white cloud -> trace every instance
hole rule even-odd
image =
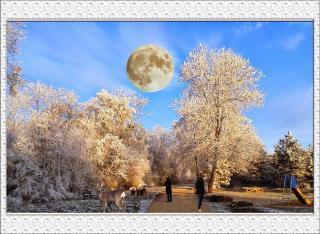
[[[236,35],[240,36],[241,35],[245,35],[253,31],[257,30],[261,28],[267,24],[269,24],[266,22],[250,22],[246,23],[242,23],[241,26],[238,27],[235,32],[236,34]]]
[[[303,34],[301,33],[297,34],[296,34],[281,41],[280,45],[282,49],[287,50],[294,50],[303,42],[305,38]]]
[[[22,55],[25,56],[22,60],[24,64],[24,73],[33,80],[41,79],[49,84],[53,84],[57,86],[65,86],[72,89],[81,96],[92,96],[99,90],[104,88],[109,90],[120,87],[126,87],[131,84],[124,78],[126,72],[122,70],[126,65],[121,63],[119,59],[115,59],[115,53],[122,57],[124,56],[121,50],[123,48],[118,44],[114,38],[106,34],[104,30],[94,23],[86,23],[66,24],[62,27],[57,27],[57,23],[41,23],[34,25],[42,30],[46,29],[46,33],[35,35],[31,33],[28,35]],[[49,37],[51,43],[47,42]]]
[[[223,36],[221,34],[217,33],[211,33],[209,36],[204,39],[203,38],[201,39],[197,39],[198,44],[204,44],[209,46],[209,48],[216,48],[220,47],[223,41]]]
[[[155,43],[167,49],[172,56],[175,64],[175,75],[173,80],[167,89],[170,90],[175,88],[180,85],[177,78],[178,70],[178,66],[181,62],[178,55],[179,47],[177,40],[170,35],[162,23],[153,24],[145,23],[120,23],[112,28],[112,34],[98,23],[89,22],[91,23],[65,23],[63,27],[56,23],[39,23],[32,26],[41,31],[45,30],[47,33],[39,34],[30,34],[26,41],[23,53],[24,71],[31,80],[41,79],[47,83],[59,86],[65,86],[72,89],[82,97],[92,96],[96,92],[102,88],[110,90],[120,88],[131,89],[135,89],[131,84],[126,77],[126,62],[131,52],[139,46],[149,43]],[[38,32],[36,30],[30,32]]]

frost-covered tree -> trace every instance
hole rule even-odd
[[[84,188],[92,189],[97,182],[104,182],[109,188],[136,185],[143,182],[149,171],[148,151],[146,143],[147,133],[138,120],[144,113],[143,108],[149,101],[127,91],[119,90],[112,93],[102,90],[93,98],[85,103],[79,103],[78,98],[74,93],[63,88],[56,88],[39,82],[33,83],[24,81],[21,76],[21,68],[14,58],[19,51],[18,44],[24,34],[22,27],[19,23],[9,23],[7,29],[7,43],[8,61],[7,80],[9,89],[7,93],[6,123],[7,137],[7,176],[8,205],[18,205],[25,201],[35,202],[69,198],[77,194],[81,194]]]
[[[131,133],[132,122],[132,118],[134,109],[129,106],[129,99],[125,97],[121,98],[109,93],[105,90],[101,90],[101,91],[97,93],[95,98],[93,98],[86,103],[86,109],[88,117],[94,124],[96,134],[98,138],[102,137],[107,134],[119,135],[122,140],[128,136],[126,135]]]
[[[301,169],[305,168],[302,155],[303,153],[302,147],[298,144],[298,140],[296,140],[290,131],[283,137],[285,138],[280,139],[278,144],[276,145],[275,146],[274,154],[275,162],[280,173],[284,175],[294,175],[302,177],[301,176]]]
[[[12,193],[13,195],[22,194],[27,194],[33,191],[33,195],[38,194],[44,196],[49,199],[56,199],[65,198],[70,196],[69,192],[80,192],[82,186],[90,180],[92,176],[88,172],[91,168],[86,163],[81,149],[81,145],[85,145],[84,134],[77,128],[76,123],[78,112],[77,98],[75,94],[64,89],[57,89],[39,83],[28,83],[15,95],[9,95],[7,98],[7,128],[8,136],[7,140],[8,158],[8,164],[20,165],[12,162],[18,159],[23,162],[30,161],[30,165],[34,168],[34,174],[44,175],[43,179],[48,181],[42,184],[30,182],[34,179],[32,173],[28,175],[28,164],[21,170],[26,172],[30,180],[24,180],[25,175],[21,172],[15,176],[21,182]],[[8,170],[8,177],[13,176],[14,170]],[[84,170],[84,163],[87,167]]]
[[[95,154],[94,160],[97,170],[98,175],[105,184],[112,188],[117,188],[127,180],[128,176],[130,156],[128,151],[125,146],[119,138],[118,136],[114,136],[110,134],[106,134],[104,137],[96,141],[95,150]]]
[[[154,171],[158,169],[156,168],[159,168],[163,158],[164,160],[165,158],[168,150],[167,145],[168,147],[167,136],[166,130],[159,126],[155,126],[150,132],[148,138],[149,153],[151,170]]]
[[[121,89],[117,89],[113,91],[113,94],[120,98],[125,98],[129,100],[129,104],[130,106],[133,110],[133,117],[135,121],[139,121],[139,120],[142,116],[146,115],[146,112],[144,111],[144,107],[148,104],[149,100],[140,96],[137,95],[133,92],[129,90]]]
[[[278,144],[275,145],[274,154],[274,164],[280,175],[278,179],[279,184],[283,183],[283,179],[284,175],[293,175],[297,177],[298,182],[301,187],[307,187],[306,174],[310,173],[310,167],[312,163],[310,153],[306,150],[304,150],[297,140],[290,131],[283,137],[285,138],[280,139]]]
[[[197,128],[195,128],[195,126],[191,124],[191,125],[187,123],[185,118],[183,117],[173,123],[173,132],[175,136],[175,138],[177,142],[177,146],[179,150],[179,158],[180,164],[182,163],[187,168],[184,168],[191,171],[189,172],[194,172],[193,180],[194,179],[196,179],[198,174],[199,174],[199,167],[203,170],[206,165],[208,164],[200,165],[202,161],[200,159],[204,158],[196,152],[197,148],[196,146],[198,137],[197,139],[198,134],[196,134]],[[190,162],[194,162],[195,163],[190,163]]]
[[[15,149],[28,154],[40,162],[40,167],[45,169],[48,165],[48,161],[52,160],[56,161],[61,152],[63,142],[72,120],[72,111],[74,111],[77,102],[77,98],[73,93],[63,89],[58,89],[39,83],[28,83],[18,96],[12,96],[8,98],[8,112],[9,128],[14,124],[14,129],[12,132],[18,131],[14,145]],[[20,129],[19,125],[24,125],[26,128]],[[59,165],[56,165],[56,171],[58,171]]]
[[[22,69],[20,64],[16,61],[16,56],[19,52],[19,45],[20,41],[24,38],[25,32],[23,29],[23,24],[18,22],[9,22],[7,25],[6,31],[6,35],[7,69],[7,82],[9,90],[9,93],[14,96],[17,95],[19,87],[25,83],[26,82],[22,79],[21,74]]]
[[[252,161],[251,164],[249,173],[246,178],[247,180],[250,184],[254,184],[260,186],[278,186],[278,182],[279,174],[278,170],[276,168],[275,169],[273,156],[268,154],[264,149],[261,149],[260,154],[261,155],[255,159],[257,160]]]
[[[149,155],[150,167],[152,174],[153,180],[158,184],[163,184],[168,175],[172,180],[176,181],[180,179],[176,155],[177,151],[173,134],[170,132],[168,132],[163,128],[159,126],[156,126],[149,132],[147,142]]]
[[[220,185],[226,186],[230,185],[231,177],[233,173],[234,167],[233,163],[232,162],[225,159],[220,159],[217,164],[217,167],[214,180],[214,186],[215,188],[219,188],[222,186]]]
[[[75,94],[62,88],[58,89],[39,83],[27,83],[15,96],[9,95],[7,101],[8,165],[24,165],[10,162],[18,160],[22,162],[30,161],[35,172],[44,176],[47,182],[41,185],[34,182],[30,173],[30,180],[17,180],[23,183],[16,185],[15,179],[9,181],[10,194],[16,197],[17,194],[30,194],[34,189],[36,197],[24,195],[23,200],[28,198],[35,200],[37,196],[45,196],[50,199],[62,199],[71,196],[71,193],[81,193],[84,187],[93,187],[96,182],[104,182],[110,189],[126,185],[137,185],[144,182],[144,176],[149,172],[149,165],[147,147],[145,143],[147,135],[145,130],[133,116],[136,112],[135,110],[136,104],[131,104],[129,98],[111,94],[103,90],[97,94],[95,98],[84,104],[79,103]],[[14,166],[8,172],[9,177],[24,177],[23,171],[27,173],[28,168],[24,168],[21,173],[15,174]],[[51,196],[47,195],[49,190]]]
[[[219,160],[224,159],[225,150],[231,139],[234,135],[238,135],[233,143],[238,144],[237,142],[251,144],[251,142],[245,140],[246,136],[254,134],[251,138],[256,138],[254,132],[249,129],[250,122],[242,115],[243,111],[251,107],[262,105],[263,95],[256,85],[262,76],[262,73],[252,66],[248,60],[228,49],[214,50],[208,50],[208,48],[201,45],[190,53],[188,57],[181,67],[181,72],[180,81],[186,82],[187,86],[183,93],[183,97],[175,102],[175,106],[179,115],[182,117],[184,122],[187,126],[189,137],[195,144],[193,148],[193,153],[197,158],[202,157],[208,161],[210,169],[209,175],[208,190],[211,191],[214,184],[214,180]],[[244,127],[250,132],[242,137]],[[233,153],[234,157],[240,154]]]
[[[144,145],[145,135],[144,131],[134,117],[137,112],[137,108],[140,108],[142,104],[139,102],[137,97],[120,94],[112,94],[104,90],[97,93],[96,97],[85,103],[85,113],[82,125],[87,129],[87,135],[91,140],[92,144],[91,153],[91,159],[95,164],[100,180],[104,182],[109,188],[116,188],[125,184],[136,184],[143,181],[143,177],[148,169],[147,160],[147,150]],[[133,179],[133,172],[140,174]]]
[[[143,126],[140,123],[136,122],[134,123],[131,137],[126,141],[127,148],[128,146],[129,153],[132,157],[129,163],[127,186],[137,186],[142,183],[148,183],[148,174],[150,171],[150,166],[148,158],[148,147],[146,143],[147,139],[147,133]]]
[[[304,178],[305,184],[304,182],[304,187],[311,189],[313,189],[314,184],[313,179],[314,181],[314,148],[313,144],[310,144],[307,151],[306,158],[306,170]]]

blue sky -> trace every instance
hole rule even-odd
[[[30,81],[40,81],[58,87],[62,86],[74,91],[79,97],[81,102],[91,98],[101,89],[111,90],[115,88],[123,88],[135,91],[139,95],[147,98],[151,101],[146,108],[150,115],[143,117],[141,122],[148,130],[157,124],[170,129],[173,120],[177,119],[176,113],[170,106],[173,99],[180,96],[184,87],[178,80],[180,64],[185,60],[189,51],[195,48],[199,43],[208,45],[209,48],[229,48],[249,59],[254,66],[263,72],[265,76],[261,81],[259,85],[266,95],[264,107],[250,110],[245,114],[250,118],[267,150],[272,153],[273,147],[288,130],[292,131],[301,144],[306,147],[313,140],[313,26],[312,22],[28,22],[26,24],[27,36],[21,44],[21,53],[18,58],[23,67],[23,78]],[[171,54],[174,60],[175,66],[174,78],[170,85],[161,91],[153,93],[145,93],[138,90],[128,81],[126,74],[126,62],[131,52],[139,46],[150,43],[159,45],[167,49]]]

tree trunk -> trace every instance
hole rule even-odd
[[[196,176],[198,179],[199,174],[198,167],[198,163],[197,156],[195,156],[195,160],[196,172]]]
[[[213,164],[210,176],[210,178],[208,182],[208,192],[211,193],[213,189],[214,180],[216,172],[218,160],[216,159]]]
[[[215,178],[216,172],[218,161],[218,149],[219,148],[215,147],[214,152],[214,161],[212,166],[210,178],[208,182],[208,192],[211,193],[213,189],[214,180]]]

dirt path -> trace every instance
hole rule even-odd
[[[238,208],[240,209],[231,209],[229,203],[209,202],[208,200],[204,200],[202,207],[202,212],[207,213],[231,213],[235,212],[239,213],[277,213],[281,212],[296,213],[309,213],[313,212],[313,206],[307,206],[300,204],[298,200],[293,196],[289,203],[283,201],[281,193],[272,192],[256,193],[251,193],[239,191],[232,191],[218,190],[211,194],[205,194],[208,196],[213,195],[222,195],[232,197],[234,201],[245,201],[253,203],[253,206]],[[195,199],[196,196],[193,192],[190,184],[185,184],[183,185],[177,185],[173,186],[173,202],[166,202],[166,195],[164,191],[164,187],[157,187],[157,192],[160,193],[151,204],[146,211],[148,213],[198,213]]]
[[[149,208],[148,207],[147,213],[192,213],[198,212],[196,205],[196,196],[193,192],[191,187],[187,186],[173,186],[173,202],[167,202],[166,199],[166,194],[163,192],[159,195],[157,197],[152,203]],[[210,212],[209,207],[204,203],[203,202],[202,208],[202,212]]]

